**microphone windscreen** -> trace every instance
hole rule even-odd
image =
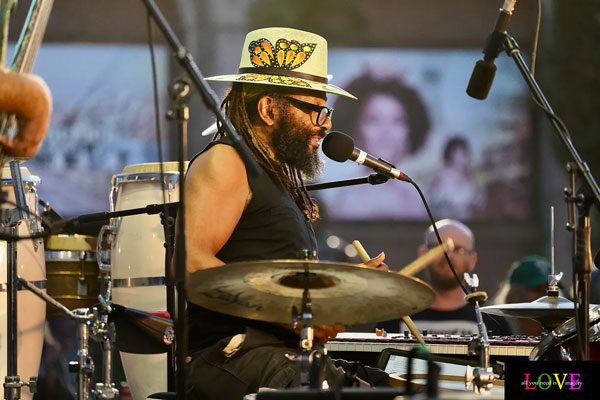
[[[343,162],[349,159],[354,149],[354,142],[351,137],[341,132],[333,131],[325,136],[322,143],[322,150],[325,155],[331,159],[338,162]]]
[[[466,91],[469,96],[481,100],[486,99],[492,85],[496,73],[497,67],[493,62],[482,60],[476,61],[476,63],[467,87]]]

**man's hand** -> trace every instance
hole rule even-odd
[[[343,325],[318,325],[313,327],[314,335],[314,340],[317,344],[321,345],[326,343],[330,339],[332,339],[336,337],[338,333],[345,332],[346,327]]]
[[[359,265],[369,268],[371,268],[376,269],[384,271],[389,271],[389,267],[383,262],[385,259],[385,254],[386,253],[382,252],[377,256]]]
[[[338,333],[345,332],[346,326],[342,325],[318,325],[313,327],[314,342],[320,345],[325,344],[328,340],[336,337]],[[291,330],[300,336],[301,335],[302,325],[298,324],[294,327],[290,324],[279,324],[279,325]]]

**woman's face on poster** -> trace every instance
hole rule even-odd
[[[359,116],[359,146],[363,146],[362,149],[394,163],[400,161],[402,157],[408,154],[410,150],[410,145],[409,126],[406,111],[402,103],[397,98],[388,94],[380,93],[371,95],[367,100]]]

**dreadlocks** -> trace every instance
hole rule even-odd
[[[319,218],[319,210],[317,205],[309,195],[307,191],[301,174],[297,169],[279,161],[272,156],[268,144],[258,138],[252,124],[251,119],[256,115],[256,105],[260,97],[264,95],[276,95],[284,91],[269,86],[264,88],[259,85],[245,85],[238,83],[234,83],[222,102],[221,106],[237,131],[243,139],[257,161],[267,172],[270,176],[285,192],[289,193],[297,205],[311,222]],[[213,141],[218,139],[225,133],[220,125],[218,131],[213,138]]]

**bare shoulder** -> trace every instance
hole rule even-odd
[[[246,170],[243,161],[235,149],[231,146],[223,144],[216,144],[208,150],[197,157],[190,166],[186,176],[192,180],[198,179],[224,182],[234,182],[247,181],[246,174]]]

